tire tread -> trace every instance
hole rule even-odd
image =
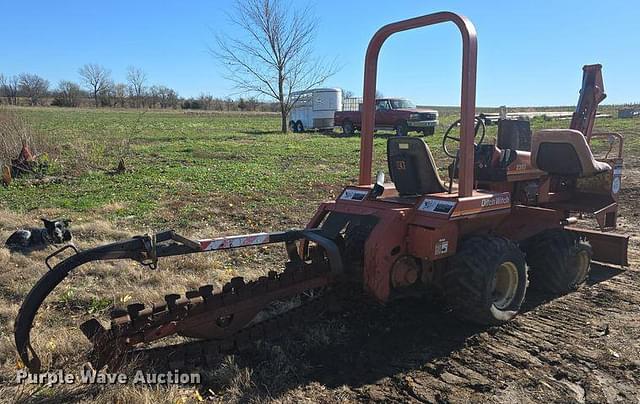
[[[443,277],[443,284],[447,303],[457,316],[464,320],[482,324],[499,324],[505,321],[495,319],[490,310],[493,302],[487,292],[487,284],[493,280],[495,270],[507,256],[513,255],[519,270],[526,280],[527,274],[524,255],[515,243],[502,237],[486,236],[474,236],[462,241],[456,255],[452,256]],[[518,310],[524,298],[524,292],[520,301],[516,302]],[[525,294],[527,282],[525,281]]]
[[[576,289],[585,279],[580,281],[577,285],[572,285],[569,278],[570,274],[568,266],[570,262],[569,258],[585,248],[591,258],[592,250],[589,243],[581,239],[577,234],[561,229],[551,229],[533,237],[525,243],[525,249],[527,262],[531,269],[531,281],[533,286],[544,291],[559,294],[566,293]]]

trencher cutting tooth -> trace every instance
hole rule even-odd
[[[206,340],[194,341],[184,344],[170,345],[144,349],[135,349],[125,353],[126,357],[142,361],[154,366],[166,367],[170,369],[192,369],[199,366],[213,367],[221,360],[221,355],[234,353],[238,352],[251,345],[254,341],[281,336],[291,324],[293,319],[297,319],[297,322],[304,322],[313,318],[323,312],[326,308],[330,294],[324,294],[302,305],[283,313],[277,314],[267,319],[248,326],[228,339],[218,341],[214,340]],[[195,357],[192,352],[199,352]]]
[[[128,305],[126,310],[130,318],[133,320],[139,317],[139,313],[145,308],[145,305],[141,303],[134,303]]]
[[[322,307],[318,302],[323,296],[304,303],[300,307],[278,315],[269,314],[266,320],[253,322],[256,315],[274,301],[291,298],[308,290],[326,286],[330,283],[330,272],[317,271],[310,267],[280,272],[269,271],[268,276],[262,276],[255,280],[247,281],[242,277],[234,277],[219,290],[215,291],[213,285],[208,284],[186,292],[184,296],[172,293],[164,296],[164,301],[145,306],[141,303],[131,303],[124,309],[114,309],[111,314],[112,320],[111,330],[105,330],[105,337],[93,340],[98,359],[96,363],[105,363],[113,359],[100,356],[100,352],[110,352],[109,346],[119,346],[123,348],[118,355],[135,353],[156,352],[157,348],[150,349],[138,349],[139,344],[151,342],[175,334],[207,340],[213,338],[217,347],[215,351],[209,353],[217,355],[218,351],[231,352],[241,347],[246,347],[251,341],[279,334],[281,330],[292,323],[289,315],[297,317],[306,315],[308,309],[301,309],[307,305]],[[211,344],[211,340],[201,342]],[[90,329],[86,334],[93,334]]]
[[[246,285],[243,277],[235,277],[231,279],[230,282],[231,285],[234,290],[239,290],[245,287]]]
[[[213,285],[204,285],[199,288],[198,291],[205,301],[212,297],[214,288]]]
[[[178,294],[169,294],[164,296],[164,299],[167,305],[167,308],[171,311],[175,310],[177,306],[176,302],[180,299],[180,295]]]

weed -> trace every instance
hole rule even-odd
[[[69,306],[74,302],[76,293],[74,289],[73,288],[69,288],[66,290],[60,296],[59,301],[66,306]]]
[[[104,311],[112,306],[112,300],[108,298],[92,297],[89,306],[87,313],[92,315],[100,313]]]

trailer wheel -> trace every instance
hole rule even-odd
[[[304,132],[304,126],[301,120],[298,120],[296,123],[296,132],[300,133]]]
[[[292,120],[290,121],[289,122],[289,129],[293,132],[297,132],[296,122]]]
[[[592,249],[589,243],[580,239],[578,235],[562,229],[553,229],[541,233],[524,242],[523,247],[526,254],[527,262],[531,269],[531,280],[532,286],[543,291],[559,294],[566,293],[576,289],[581,284],[585,282],[589,275],[592,253]]]
[[[396,135],[397,136],[407,136],[409,131],[407,123],[404,121],[400,121],[402,122],[398,122],[395,127]]]
[[[525,257],[516,244],[509,240],[500,237],[480,236],[474,236],[462,241],[455,256],[451,257],[443,275],[443,284],[446,301],[456,316],[464,320],[484,325],[491,325],[500,324],[514,318],[518,312],[524,299],[528,283]]]
[[[347,136],[351,136],[353,135],[355,130],[354,129],[353,123],[349,120],[345,120],[342,125],[342,129],[343,135]]]

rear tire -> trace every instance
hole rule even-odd
[[[464,320],[483,325],[494,325],[503,323],[515,317],[519,311],[525,296],[528,283],[527,272],[524,255],[515,243],[504,238],[487,236],[474,236],[462,241],[456,254],[450,258],[442,278],[446,301],[456,316]]]
[[[296,131],[297,133],[301,133],[304,132],[304,126],[301,120],[298,120],[296,123]]]
[[[592,248],[586,241],[581,240],[577,234],[561,229],[552,229],[541,233],[524,242],[523,247],[526,253],[527,262],[531,269],[531,285],[537,289],[556,294],[564,294],[576,289],[589,277]]]
[[[291,120],[290,122],[289,120],[289,129],[293,132],[297,132],[296,124],[295,121]]]

